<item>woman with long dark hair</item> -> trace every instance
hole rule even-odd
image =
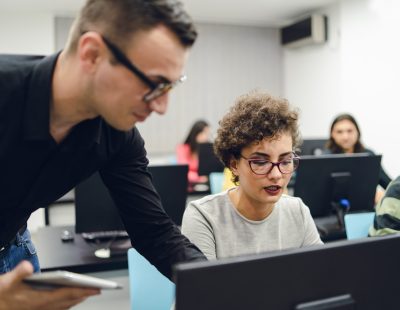
[[[328,141],[326,146],[328,153],[337,154],[345,153],[349,154],[358,153],[366,153],[374,155],[374,152],[363,145],[361,141],[361,133],[358,124],[353,116],[349,114],[339,114],[333,121],[331,125],[330,132],[330,137]],[[391,179],[381,167],[379,178],[379,185],[386,189],[391,180]]]
[[[198,176],[198,147],[199,143],[209,142],[210,138],[210,126],[206,121],[202,120],[197,120],[193,125],[190,130],[188,135],[185,140],[183,144],[178,145],[177,150],[177,162],[189,165],[188,179],[190,184],[200,183],[204,183],[209,179],[205,176]]]

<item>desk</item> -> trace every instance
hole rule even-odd
[[[83,273],[104,271],[128,268],[127,256],[123,255],[107,258],[99,258],[94,256],[94,252],[97,248],[101,248],[104,243],[98,244],[87,243],[80,235],[74,233],[75,230],[73,226],[49,226],[38,229],[32,236],[39,258],[40,264],[42,271],[48,271],[62,269],[74,272]],[[61,242],[61,236],[62,232],[67,229],[74,234],[74,241],[70,242]]]
[[[78,234],[74,233],[75,230],[73,226],[47,226],[40,229],[32,235],[32,238],[37,250],[42,271],[48,271],[60,269],[68,270],[73,272],[84,273],[94,276],[115,281],[122,285],[124,289],[118,290],[103,290],[101,295],[95,296],[74,307],[77,310],[95,310],[122,309],[130,309],[128,268],[127,259],[127,255],[122,255],[105,259],[98,258],[93,255],[96,248],[94,244],[89,244]],[[75,238],[73,242],[61,242],[61,233],[66,229],[73,233]],[[96,245],[98,248],[102,245]]]

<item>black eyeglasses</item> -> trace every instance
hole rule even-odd
[[[150,79],[130,61],[120,49],[114,44],[104,37],[102,35],[102,38],[105,44],[112,53],[115,58],[119,62],[132,72],[144,82],[151,89],[148,93],[144,95],[143,99],[145,102],[149,102],[163,95],[180,83],[186,80],[186,75],[181,76],[178,80],[171,82],[169,81],[158,83],[155,82]]]
[[[273,162],[263,159],[253,158],[247,158],[241,155],[240,156],[244,159],[248,161],[250,168],[252,172],[258,175],[265,175],[270,173],[275,166],[277,166],[279,170],[282,174],[289,174],[295,171],[299,165],[300,157],[293,152],[291,156],[278,162]]]

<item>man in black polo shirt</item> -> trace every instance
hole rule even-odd
[[[0,273],[10,272],[23,259],[31,261],[35,271],[39,269],[38,261],[26,227],[27,220],[32,212],[51,203],[72,189],[75,185],[95,172],[99,171],[118,208],[133,245],[140,252],[166,276],[171,277],[171,266],[178,262],[200,259],[204,259],[203,254],[183,236],[163,210],[147,169],[148,162],[143,140],[135,126],[136,122],[143,122],[153,111],[163,115],[167,110],[168,96],[167,92],[185,79],[182,73],[189,47],[194,43],[197,34],[189,17],[176,0],[88,0],[74,24],[65,51],[48,57],[0,56],[0,228]],[[4,277],[20,280],[31,271],[25,266],[22,271],[17,269],[19,276],[14,277],[12,272]],[[0,277],[0,301],[5,295],[4,286]],[[80,290],[81,298],[97,292]],[[69,305],[81,301],[78,294]],[[32,304],[36,298],[30,298],[30,309],[35,309]],[[15,305],[9,304],[8,308],[19,309]]]

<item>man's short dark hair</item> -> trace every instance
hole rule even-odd
[[[121,47],[125,46],[129,38],[136,32],[149,30],[161,24],[169,28],[172,32],[176,34],[183,46],[188,47],[192,46],[197,36],[197,32],[192,20],[186,11],[184,10],[181,2],[177,0],[87,0],[85,5],[81,10],[79,15],[75,21],[70,34],[69,41],[66,48],[68,52],[75,52],[79,38],[85,31],[97,31]]]

